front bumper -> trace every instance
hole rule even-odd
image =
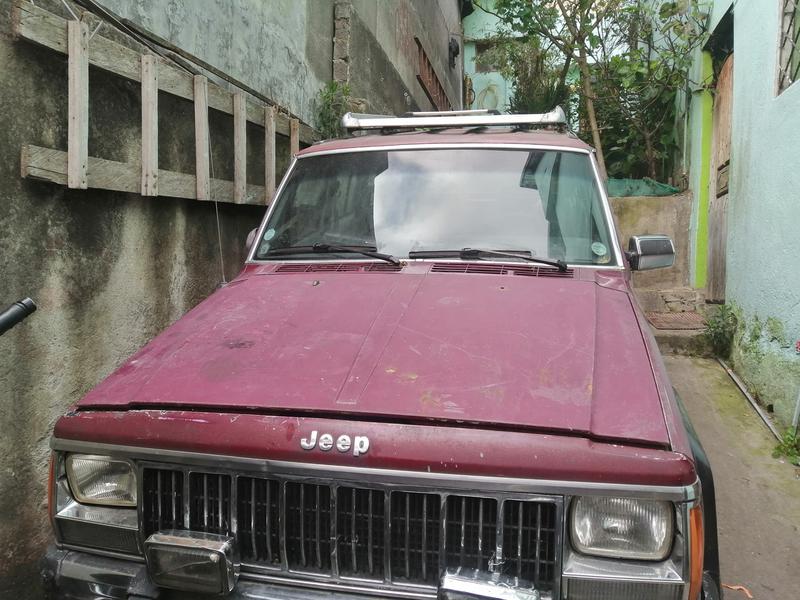
[[[50,547],[43,559],[42,570],[45,586],[45,597],[51,600],[181,600],[218,597],[175,592],[154,586],[148,576],[144,563],[100,556],[87,553]],[[239,580],[234,591],[223,598],[230,600],[365,600],[366,596],[284,586],[266,583]]]

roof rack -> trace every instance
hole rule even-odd
[[[547,113],[537,114],[499,114],[495,111],[483,110],[473,110],[430,112],[418,112],[406,113],[402,116],[376,115],[353,113],[348,112],[342,118],[342,127],[349,131],[376,129],[412,129],[446,127],[472,127],[495,126],[539,127],[556,126],[566,127],[566,115],[560,106]]]

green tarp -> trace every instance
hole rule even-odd
[[[665,196],[677,193],[679,189],[663,183],[647,178],[641,179],[609,179],[607,183],[607,192],[610,197],[649,196]]]

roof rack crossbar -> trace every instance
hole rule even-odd
[[[347,112],[342,119],[342,127],[349,131],[373,129],[414,129],[444,127],[518,126],[527,127],[566,126],[566,115],[560,106],[547,113],[535,114],[494,114],[488,110],[470,111],[426,112],[408,113],[400,117],[383,115],[372,115]]]

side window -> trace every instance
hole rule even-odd
[[[800,77],[800,0],[781,0],[781,28],[778,81],[778,93],[782,92]]]

